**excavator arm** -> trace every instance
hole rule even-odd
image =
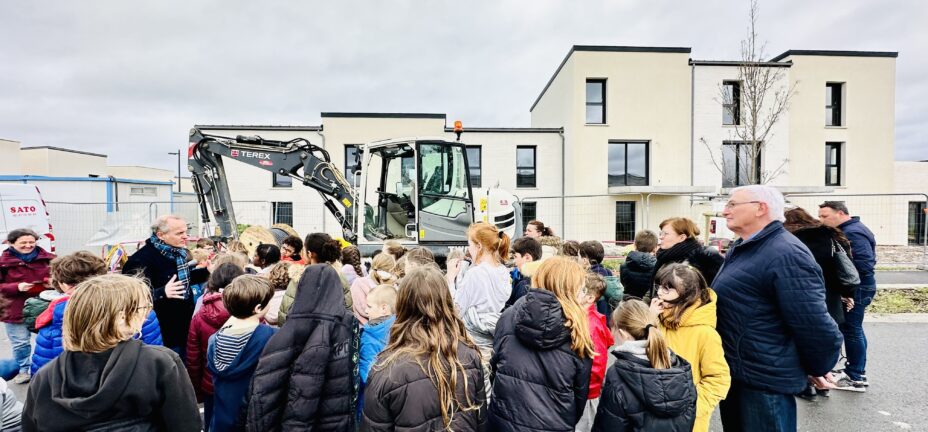
[[[225,241],[238,238],[237,226],[224,166],[224,158],[230,158],[275,173],[280,176],[288,176],[299,180],[319,193],[325,206],[341,225],[346,240],[356,243],[356,231],[354,226],[355,193],[342,174],[331,162],[328,152],[303,138],[286,141],[267,140],[257,136],[238,136],[234,138],[206,134],[194,127],[190,132],[188,155],[188,168],[191,172],[193,185],[200,206],[203,223],[209,223],[211,213],[220,230],[220,238]]]

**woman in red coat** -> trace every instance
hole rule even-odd
[[[2,320],[5,324],[6,332],[10,340],[15,358],[19,366],[19,374],[11,381],[19,385],[29,382],[32,350],[31,343],[31,335],[23,320],[22,312],[26,299],[36,296],[45,289],[48,282],[50,261],[56,257],[35,244],[39,238],[38,234],[28,229],[17,229],[10,232],[7,237],[8,248],[0,254],[0,292],[9,303],[6,313]]]

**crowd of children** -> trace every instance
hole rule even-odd
[[[102,428],[191,431],[272,430],[580,430],[707,430],[709,416],[727,392],[730,380],[715,323],[715,295],[697,269],[681,263],[654,267],[655,260],[630,260],[621,280],[603,265],[605,252],[600,242],[560,242],[549,228],[535,220],[515,243],[493,225],[478,222],[469,228],[467,251],[452,250],[443,273],[430,250],[389,243],[367,263],[357,250],[321,233],[286,238],[281,245],[259,245],[250,258],[235,243],[219,253],[208,239],[196,244],[197,266],[209,272],[194,308],[182,357],[162,347],[149,286],[137,278],[107,274],[103,260],[83,251],[50,262],[51,286],[56,289],[31,306],[38,337],[32,361],[33,379],[22,417],[24,430],[68,430]],[[647,231],[636,236],[634,253],[653,258],[657,236]],[[650,306],[642,301],[655,286]],[[610,354],[616,363],[607,371]]]

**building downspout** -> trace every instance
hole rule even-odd
[[[565,141],[565,136],[563,126],[559,132],[559,134],[561,141],[561,192],[561,210],[562,236],[566,238],[566,222],[565,218],[566,196],[565,186],[566,182]]]
[[[691,168],[690,175],[690,185],[691,187],[695,186],[695,65],[691,63],[691,115],[690,122],[691,132],[690,155],[691,160],[690,167]],[[693,195],[690,195],[690,206],[693,206]]]

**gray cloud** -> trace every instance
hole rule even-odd
[[[529,107],[572,44],[691,46],[697,59],[736,59],[745,28],[746,2],[730,0],[629,2],[625,1],[559,2],[493,1],[468,2],[432,1],[253,2],[216,0],[197,2],[166,1],[158,2],[91,1],[4,2],[0,25],[0,137],[22,141],[24,145],[53,145],[107,153],[112,164],[144,164],[166,168],[175,166],[166,152],[185,146],[187,129],[195,123],[252,124],[318,124],[321,111],[367,111],[440,112],[473,126],[528,126]],[[897,68],[896,157],[902,160],[928,159],[928,150],[922,130],[928,110],[928,87],[923,79],[928,63],[928,37],[923,25],[928,19],[926,2],[904,0],[823,2],[763,1],[760,26],[770,57],[787,49],[899,50]]]

